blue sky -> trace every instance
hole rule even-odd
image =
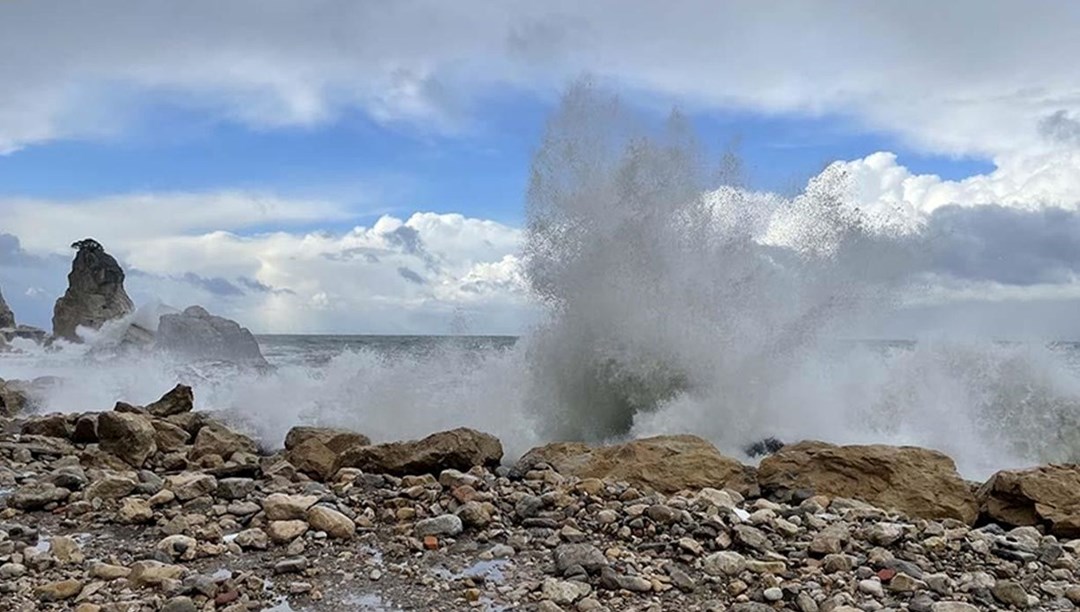
[[[380,125],[358,112],[319,126],[258,129],[200,112],[176,108],[163,100],[140,107],[139,117],[122,135],[101,139],[77,139],[43,143],[0,158],[0,196],[74,200],[131,192],[209,191],[226,188],[271,191],[282,196],[327,199],[347,203],[362,223],[386,213],[408,214],[416,210],[458,213],[520,225],[530,158],[541,137],[545,120],[552,109],[552,100],[517,95],[482,101],[472,110],[473,118],[461,131],[451,134],[424,133],[410,126]],[[892,151],[912,172],[956,180],[993,170],[993,163],[980,157],[925,153],[904,145],[895,135],[866,129],[846,117],[700,110],[691,116],[703,145],[716,154],[735,143],[751,188],[779,192],[797,190],[832,161],[858,159],[878,151]],[[322,229],[341,229],[334,223]]]
[[[735,142],[757,203],[755,239],[793,249],[815,229],[817,210],[796,217],[798,194],[832,163],[850,180],[847,202],[875,233],[907,239],[936,232],[935,266],[919,271],[919,308],[980,301],[1012,305],[1041,300],[1066,305],[1080,298],[1080,258],[1059,234],[1080,207],[1080,84],[1076,69],[1080,4],[1055,0],[933,3],[791,2],[782,10],[751,0],[658,3],[643,1],[405,0],[400,2],[252,0],[128,4],[115,0],[57,5],[49,1],[0,2],[0,58],[0,84],[0,286],[21,320],[46,327],[70,260],[69,242],[92,234],[132,272],[127,285],[140,304],[204,305],[261,331],[439,333],[454,330],[516,334],[537,318],[523,259],[524,196],[534,152],[565,91],[584,77],[657,125],[674,106],[689,117],[703,146],[715,157]]]

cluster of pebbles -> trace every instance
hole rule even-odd
[[[190,389],[180,387],[147,408],[125,405],[98,415],[58,415],[10,420],[0,441],[0,600],[6,610],[77,610],[81,612],[296,610],[654,610],[766,612],[771,610],[961,612],[981,610],[1070,610],[1080,604],[1080,541],[1058,537],[1037,526],[1004,528],[992,522],[978,527],[963,520],[915,518],[857,500],[808,492],[771,497],[751,488],[698,488],[662,493],[621,479],[571,476],[540,460],[502,467],[500,447],[488,435],[463,429],[408,444],[371,445],[357,433],[297,427],[285,451],[265,452],[251,439],[192,408]],[[323,449],[331,450],[336,464],[319,460]],[[339,452],[347,441],[363,451]]]

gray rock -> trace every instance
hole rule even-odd
[[[156,340],[156,347],[181,358],[194,361],[225,361],[258,366],[268,366],[251,332],[234,321],[213,315],[200,306],[192,306],[177,314],[167,314],[160,317]]]
[[[590,573],[596,573],[608,565],[606,557],[599,549],[591,544],[562,544],[554,550],[554,558],[559,575],[564,575],[567,569],[574,566],[580,566]]]
[[[161,612],[197,612],[198,610],[194,602],[190,597],[180,596],[169,600],[160,608]]]
[[[0,329],[14,329],[16,326],[16,322],[14,314],[4,300],[2,292],[0,292]]]
[[[105,322],[125,316],[134,310],[134,305],[124,289],[124,272],[115,259],[104,250],[100,244],[90,238],[71,245],[78,250],[68,277],[69,286],[65,294],[55,303],[53,319],[53,336],[75,342],[80,341],[75,329],[80,326],[98,330]]]
[[[218,497],[228,500],[239,500],[244,498],[255,490],[255,480],[248,478],[226,478],[219,481],[216,493]]]
[[[14,508],[30,511],[43,509],[50,504],[66,500],[71,495],[69,490],[50,483],[41,482],[25,485],[16,489],[8,500],[8,504]]]
[[[463,524],[461,518],[455,515],[448,514],[418,521],[415,527],[416,536],[420,537],[429,536],[454,536],[460,534],[463,530]]]

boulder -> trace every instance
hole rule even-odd
[[[14,329],[16,326],[16,321],[13,313],[5,301],[3,297],[2,291],[0,291],[0,329]]]
[[[285,450],[290,450],[309,440],[317,440],[335,453],[340,453],[353,447],[366,446],[371,444],[370,438],[362,434],[342,429],[303,426],[293,427],[287,434],[284,442]]]
[[[175,387],[155,402],[145,407],[145,410],[155,417],[162,418],[193,411],[193,392],[191,387],[177,383]]]
[[[978,513],[978,506],[971,488],[959,475],[951,458],[939,452],[922,448],[879,445],[838,446],[821,442],[808,441],[786,446],[762,460],[758,470],[758,481],[763,493],[776,494],[800,490],[828,496],[860,500],[885,509],[894,509],[914,517],[929,519],[953,518],[972,525]]]
[[[212,315],[200,306],[191,306],[181,313],[162,315],[159,320],[156,342],[158,348],[183,359],[197,361],[225,361],[258,366],[268,366],[252,333],[232,320]]]
[[[1048,532],[1061,538],[1071,539],[1080,537],[1080,465],[1049,465],[1029,469],[1001,471],[993,475],[977,492],[981,521],[996,522],[1010,527],[1029,526],[1045,526]]]
[[[86,239],[72,245],[77,251],[68,280],[69,285],[65,295],[58,299],[54,307],[53,324],[53,336],[75,342],[81,341],[76,332],[78,326],[98,329],[106,322],[130,314],[135,307],[123,288],[125,274],[115,259],[105,251],[101,245],[92,239]]]
[[[0,416],[14,416],[29,407],[31,403],[26,391],[13,381],[5,381],[0,378]]]
[[[196,461],[208,455],[217,455],[227,460],[235,452],[241,452],[253,454],[257,453],[257,444],[250,438],[233,431],[219,423],[211,422],[206,424],[199,429],[188,457],[190,461]]]
[[[494,467],[500,464],[503,453],[502,445],[498,439],[488,434],[464,428],[436,433],[421,440],[372,445],[352,448],[345,451],[339,456],[332,473],[346,467],[358,468],[363,471],[376,474],[405,475],[432,474],[437,475],[447,469],[467,471],[476,465]]]
[[[754,469],[720,453],[709,441],[693,435],[672,435],[652,437],[604,447],[593,447],[580,443],[553,443],[531,450],[520,459],[514,471],[521,473],[540,463],[546,463],[562,475],[625,481],[634,486],[663,493],[710,488],[718,489],[729,488],[746,494],[754,488]]]
[[[157,451],[156,438],[156,431],[148,417],[133,413],[111,411],[99,414],[97,431],[101,450],[115,455],[134,467],[139,468]]]
[[[66,489],[47,482],[38,482],[24,485],[16,489],[8,500],[8,506],[27,511],[40,510],[51,504],[66,500],[70,495],[70,491]]]
[[[182,448],[189,442],[191,437],[189,433],[182,428],[167,421],[156,419],[151,422],[155,430],[155,440],[158,450],[166,453],[178,450]]]
[[[66,415],[56,413],[42,416],[34,417],[24,422],[21,427],[21,433],[25,434],[68,439],[72,437],[74,427]]]

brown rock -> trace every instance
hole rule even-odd
[[[182,428],[167,421],[156,419],[152,421],[152,425],[155,430],[155,441],[158,449],[163,452],[170,452],[180,449],[190,441],[190,434]]]
[[[961,479],[952,460],[940,452],[921,448],[878,445],[835,446],[827,443],[809,441],[787,446],[762,460],[758,470],[758,481],[762,491],[809,490],[820,495],[861,500],[882,508],[895,509],[917,518],[936,519],[952,518],[972,524],[978,513],[978,505],[968,484]]]
[[[300,426],[291,429],[286,436],[284,444],[286,450],[290,450],[311,439],[315,439],[321,442],[334,453],[340,453],[353,447],[371,445],[370,439],[362,434],[341,429]]]
[[[35,589],[35,593],[40,600],[46,602],[55,602],[70,599],[78,595],[82,591],[83,585],[80,581],[72,579],[56,582],[48,583],[40,586]]]
[[[66,439],[70,438],[73,432],[73,425],[69,421],[66,415],[60,414],[51,414],[32,418],[23,423],[20,433],[28,435],[39,435],[49,437],[62,438]]]
[[[98,418],[98,434],[100,441],[100,449],[115,455],[134,467],[142,467],[146,460],[156,452],[155,430],[149,418],[137,414],[116,412],[102,412]]]
[[[754,487],[754,470],[722,454],[706,440],[692,435],[675,435],[652,437],[606,447],[593,447],[580,443],[553,443],[529,451],[518,463],[518,470],[525,470],[540,462],[546,463],[561,474],[581,478],[593,478],[625,481],[636,487],[648,489],[663,493],[673,493],[684,489],[729,488],[742,492],[749,492]]]
[[[977,492],[982,519],[1010,526],[1028,526],[1045,525],[1053,535],[1070,539],[1080,537],[1080,465],[1050,465],[1030,469],[1003,471],[994,474]]]
[[[503,452],[502,446],[498,439],[488,434],[465,428],[436,433],[417,441],[398,442],[351,448],[341,453],[332,472],[347,467],[358,468],[368,473],[399,475],[420,474],[438,474],[447,469],[466,471],[475,466],[497,466],[501,460]]]
[[[270,521],[265,530],[267,534],[274,543],[281,544],[288,544],[305,533],[309,528],[308,523],[302,520],[281,520],[279,521]]]
[[[319,480],[326,480],[334,474],[334,469],[339,455],[329,448],[322,440],[313,437],[304,440],[286,451],[285,457],[297,470]]]
[[[154,403],[146,406],[145,410],[155,417],[162,418],[184,413],[193,411],[193,392],[191,387],[179,384]]]
[[[353,521],[337,510],[321,505],[317,505],[309,508],[306,514],[307,521],[313,529],[327,533],[330,537],[344,539],[351,538],[355,533],[356,527]]]
[[[14,416],[28,408],[31,402],[25,390],[20,388],[12,381],[6,382],[0,379],[0,416]]]
[[[97,443],[99,440],[97,431],[98,415],[93,413],[83,415],[77,418],[71,438],[72,441],[78,444],[88,444]]]
[[[197,461],[201,458],[208,455],[217,455],[226,460],[235,452],[257,453],[257,445],[251,438],[233,431],[222,424],[211,421],[200,428],[188,457],[192,461]]]

